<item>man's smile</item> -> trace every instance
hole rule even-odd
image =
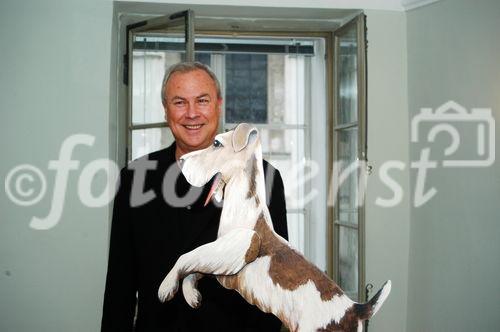
[[[204,125],[202,124],[199,124],[195,125],[184,125],[182,126],[189,130],[195,130],[199,129]]]

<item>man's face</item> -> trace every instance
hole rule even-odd
[[[165,89],[165,115],[169,126],[176,140],[177,149],[176,154],[177,158],[186,153],[208,147],[212,142],[217,132],[222,100],[217,97],[217,92],[215,84],[211,78],[205,71],[197,69],[186,73],[177,72],[171,75]]]

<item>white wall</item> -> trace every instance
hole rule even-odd
[[[408,331],[497,331],[500,325],[500,269],[499,258],[500,248],[499,233],[500,172],[498,160],[493,166],[485,168],[438,168],[430,171],[425,188],[436,187],[437,195],[425,205],[411,209],[411,240],[408,309]],[[491,107],[498,127],[500,119],[500,71],[498,34],[500,30],[500,3],[496,0],[482,0],[478,1],[456,0],[440,2],[408,13],[408,82],[410,115],[416,115],[422,107],[437,107],[449,100],[454,100],[469,109],[473,107]],[[450,143],[444,134],[435,144],[420,143],[411,145],[411,157],[418,160],[422,147],[431,146],[431,158],[436,159],[443,157],[443,147]],[[463,139],[459,150],[464,158],[473,158],[477,156],[472,134],[476,127],[457,127]],[[499,157],[500,135],[496,133],[496,156]],[[416,174],[412,171],[411,182],[415,181]]]
[[[97,331],[99,326],[107,255],[108,227],[108,208],[89,209],[77,199],[76,186],[81,169],[91,160],[108,157],[110,63],[112,3],[108,1],[0,1],[0,40],[2,44],[0,59],[0,107],[1,111],[0,134],[0,174],[4,180],[8,171],[20,164],[29,163],[41,169],[47,178],[47,194],[41,202],[31,207],[18,206],[8,199],[3,188],[0,192],[0,331]],[[55,171],[48,170],[48,162],[58,158],[60,145],[65,138],[76,133],[84,133],[96,136],[94,147],[80,146],[75,149],[73,158],[81,161],[80,170],[71,171],[62,218],[54,228],[45,231],[35,230],[28,226],[32,216],[44,217],[49,213]],[[102,190],[98,184],[101,179],[96,179],[95,191]]]
[[[409,242],[409,194],[408,143],[409,139],[408,128],[407,94],[406,23],[405,13],[381,11],[366,11],[367,19],[368,59],[368,159],[373,168],[373,173],[369,178],[366,201],[366,282],[374,285],[372,296],[388,278],[392,280],[392,291],[387,301],[370,323],[370,331],[404,331],[406,324],[406,314]],[[407,165],[404,170],[393,170],[389,174],[402,188],[404,195],[401,202],[393,207],[381,207],[375,203],[377,198],[390,199],[394,194],[381,180],[379,173],[383,165],[389,160],[397,160]]]

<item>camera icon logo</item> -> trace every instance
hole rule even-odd
[[[413,118],[411,124],[411,142],[419,142],[419,131],[425,124],[432,125],[427,135],[427,142],[434,142],[438,134],[443,133],[447,133],[451,138],[451,143],[444,151],[444,155],[446,159],[442,161],[443,167],[487,167],[492,165],[495,160],[495,121],[492,115],[491,109],[481,108],[474,108],[469,112],[461,105],[453,101],[449,101],[439,107],[434,111],[430,108],[422,108],[420,113]],[[462,159],[452,156],[457,155],[461,142],[461,134],[467,133],[467,138],[476,142],[465,141],[468,147],[473,146],[476,152],[475,159]],[[466,126],[468,130],[460,130],[456,128],[463,128]]]

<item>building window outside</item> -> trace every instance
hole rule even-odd
[[[259,124],[266,124],[268,116],[267,104],[267,98],[268,86],[267,82],[268,64],[268,56],[261,54],[227,54],[225,57],[225,78],[226,82],[225,97],[225,118],[227,122],[234,123],[239,123],[243,122]]]

